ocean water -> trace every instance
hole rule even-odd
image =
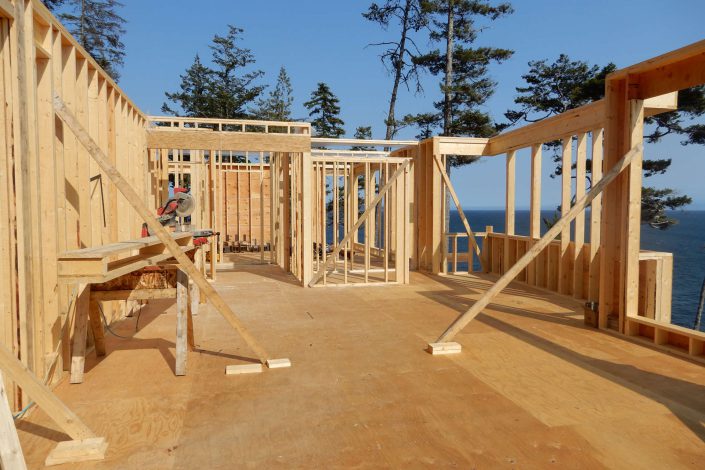
[[[674,269],[672,311],[672,323],[689,328],[693,327],[698,304],[700,291],[705,275],[705,211],[675,211],[668,214],[680,222],[666,230],[659,230],[646,225],[641,226],[641,247],[648,250],[671,252],[674,256]],[[466,210],[465,213],[474,231],[485,231],[485,226],[492,225],[497,232],[504,232],[504,210]],[[515,220],[516,234],[521,235],[529,235],[529,210],[517,210]],[[450,211],[450,232],[465,232],[457,211]],[[459,251],[463,252],[467,250],[467,238],[458,239]],[[554,211],[542,211],[542,218],[552,219]],[[586,230],[586,242],[589,241],[589,230]],[[542,222],[542,234],[547,230]],[[705,330],[705,325],[701,325],[701,330]],[[476,262],[475,269],[480,269]]]

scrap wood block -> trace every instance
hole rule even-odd
[[[286,368],[291,367],[291,363],[289,359],[287,358],[284,358],[280,359],[270,359],[266,361],[266,363],[267,367],[271,369],[280,368]]]
[[[427,349],[428,352],[433,355],[441,355],[456,354],[461,352],[461,344],[454,342],[445,342],[441,343],[429,343]]]
[[[60,442],[50,453],[45,460],[45,466],[59,465],[64,463],[100,460],[104,459],[108,444],[104,437],[96,437],[82,440],[76,440]]]
[[[235,375],[253,373],[261,373],[263,369],[261,363],[251,363],[253,364],[230,365],[226,366],[226,375]]]

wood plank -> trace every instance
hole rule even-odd
[[[641,154],[644,146],[640,143],[625,154],[619,162],[605,174],[604,178],[596,185],[580,200],[572,207],[568,213],[564,216],[519,260],[468,310],[457,318],[438,339],[436,343],[442,343],[450,341],[492,301],[529,263],[533,259],[561,233],[565,226],[571,223],[580,211],[584,210],[589,203],[630,164],[633,159]]]
[[[574,135],[590,131],[597,128],[602,128],[607,118],[605,98],[525,126],[502,133],[489,139],[484,155],[497,155],[505,153],[511,150],[516,150],[559,139],[567,135]],[[660,98],[661,95],[667,95],[671,92],[682,88],[674,88],[675,84],[665,85],[660,90],[651,90],[645,87],[641,94],[647,98],[660,96],[644,112],[650,116],[665,112],[671,111],[668,106],[664,108],[664,104],[669,98]],[[654,78],[649,83],[664,83],[663,76],[658,80]],[[699,78],[691,78],[690,81],[698,82]]]
[[[164,245],[157,236],[151,236],[136,239],[123,241],[94,247],[67,251],[59,254],[59,260],[78,259],[101,259],[132,251],[141,250],[145,248]],[[183,245],[187,243],[192,237],[191,232],[169,232],[172,239],[179,242]]]
[[[176,298],[176,288],[168,288],[164,289],[148,289],[126,290],[114,290],[102,291],[92,290],[90,294],[91,299],[97,301],[122,300],[128,300],[132,301],[141,300],[170,299]]]
[[[27,468],[10,407],[9,402],[9,398],[5,388],[2,371],[0,369],[0,468],[11,470],[24,470]]]
[[[187,331],[188,288],[188,276],[183,270],[178,269],[176,274],[177,276],[177,296],[176,344],[175,349],[176,350],[175,375],[180,376],[186,375],[187,353],[187,342],[188,338]]]
[[[311,140],[309,135],[265,134],[224,132],[214,131],[206,132],[202,131],[181,129],[177,130],[161,128],[162,129],[148,129],[146,142],[147,148],[167,148],[190,149],[237,149],[241,151],[264,152],[309,152],[311,148]]]
[[[45,461],[46,466],[60,465],[66,463],[75,463],[89,461],[104,460],[108,445],[104,437],[95,437],[81,440],[65,441],[58,443],[56,447],[47,457]]]
[[[0,344],[0,368],[12,381],[16,382],[31,399],[67,434],[73,439],[79,440],[96,437],[92,431],[47,387],[12,354],[4,345]]]

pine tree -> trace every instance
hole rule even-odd
[[[427,127],[432,124],[442,126],[442,135],[466,135],[484,137],[491,135],[497,131],[491,117],[480,108],[493,94],[496,84],[488,75],[488,66],[494,62],[499,63],[511,57],[513,51],[506,49],[490,47],[470,47],[476,40],[481,29],[476,24],[476,17],[486,18],[493,21],[514,11],[509,3],[492,4],[487,0],[427,0],[423,3],[425,11],[432,18],[431,42],[445,42],[445,52],[436,49],[415,59],[414,63],[425,68],[432,74],[443,77],[440,87],[444,100],[435,103],[437,112],[434,122],[429,122],[430,113],[421,114]],[[463,164],[468,160],[451,159],[452,164]],[[413,117],[407,115],[406,122],[413,122]]]
[[[255,58],[250,49],[242,48],[237,45],[243,32],[240,28],[228,24],[228,33],[224,36],[215,35],[211,47],[214,65],[211,95],[213,102],[215,117],[228,119],[249,118],[246,107],[260,96],[265,87],[261,85],[254,85],[255,81],[263,76],[263,72],[259,70],[243,72],[247,66],[255,63]]]
[[[276,85],[267,98],[260,99],[257,104],[257,108],[254,113],[258,119],[274,121],[286,121],[291,120],[292,107],[294,101],[291,81],[283,65],[280,69]]]
[[[313,117],[312,124],[316,137],[339,138],[345,134],[343,127],[344,123],[339,117],[340,109],[339,104],[339,100],[332,92],[327,84],[319,82],[316,90],[312,92],[310,100],[303,104],[309,111],[309,116]]]
[[[174,110],[165,102],[162,106],[162,112],[175,115],[179,114],[186,117],[212,117],[214,114],[210,92],[212,88],[213,72],[202,64],[198,55],[196,55],[193,63],[181,77],[180,91],[173,93],[165,93],[168,100],[179,105],[181,111],[178,113]]]
[[[181,114],[186,116],[231,119],[250,118],[247,108],[262,92],[265,87],[253,83],[264,74],[260,71],[244,72],[246,67],[255,62],[252,52],[237,45],[243,30],[229,25],[228,34],[224,36],[215,36],[211,45],[213,68],[203,65],[198,55],[192,64],[181,77],[180,91],[165,94],[168,100],[180,109],[172,109],[166,102],[162,107],[163,111],[172,114]]]
[[[354,137],[355,139],[364,140],[372,140],[372,126],[360,126],[355,129]],[[351,147],[351,150],[356,151],[373,151],[375,147],[369,146],[363,146],[357,145]]]
[[[377,43],[371,45],[388,47],[380,56],[383,63],[388,69],[393,78],[393,84],[390,98],[386,124],[386,140],[393,139],[400,125],[395,116],[395,111],[399,87],[402,83],[408,90],[413,87],[416,92],[421,92],[422,88],[419,79],[419,67],[413,60],[422,55],[411,34],[417,32],[427,24],[427,16],[422,6],[423,0],[386,0],[382,5],[373,2],[362,16],[368,20],[377,23],[386,31],[392,23],[398,26],[398,39]]]
[[[54,11],[64,3],[64,0],[42,0],[42,2],[50,11]]]
[[[125,47],[120,38],[125,34],[124,25],[126,21],[116,11],[124,5],[116,0],[67,0],[71,7],[71,13],[61,13],[59,17],[79,43],[114,80],[119,80],[119,68],[124,64]],[[63,2],[51,1],[52,7],[58,6]]]
[[[509,122],[506,126],[522,122],[535,122],[603,98],[604,94],[606,76],[618,68],[611,63],[601,67],[582,61],[573,61],[566,55],[561,54],[553,63],[543,60],[529,62],[529,72],[521,77],[526,81],[526,86],[516,88],[518,95],[514,101],[520,108],[507,111],[505,115]],[[648,134],[644,136],[647,142],[657,142],[667,134],[677,134],[687,136],[684,145],[705,143],[704,135],[705,127],[701,124],[683,124],[683,118],[690,120],[705,114],[705,87],[701,86],[679,92],[678,106],[679,110],[654,116],[646,119],[644,123],[652,125]],[[673,189],[667,188],[659,189],[645,186],[642,190],[642,222],[658,224],[663,228],[676,222],[665,215],[666,209],[676,209],[692,203],[691,197],[677,194]],[[645,159],[643,163],[644,178],[666,173],[671,164],[671,159]],[[561,156],[555,151],[553,158],[556,165],[553,176],[562,175]],[[543,144],[549,148],[557,149],[561,142],[556,141]],[[588,159],[587,168],[588,184],[591,172],[591,163]]]

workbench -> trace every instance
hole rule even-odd
[[[177,303],[175,376],[185,375],[187,352],[194,348],[192,316],[197,314],[200,292],[195,284],[189,286],[188,274],[181,269],[164,244],[156,237],[146,237],[96,247],[74,250],[62,253],[58,258],[59,278],[61,282],[75,285],[75,311],[71,344],[71,366],[70,383],[83,383],[88,329],[89,325],[93,334],[96,356],[106,355],[104,324],[99,302],[110,301],[144,301],[175,298]],[[204,270],[202,247],[194,246],[191,232],[173,232],[172,237],[200,270]]]

